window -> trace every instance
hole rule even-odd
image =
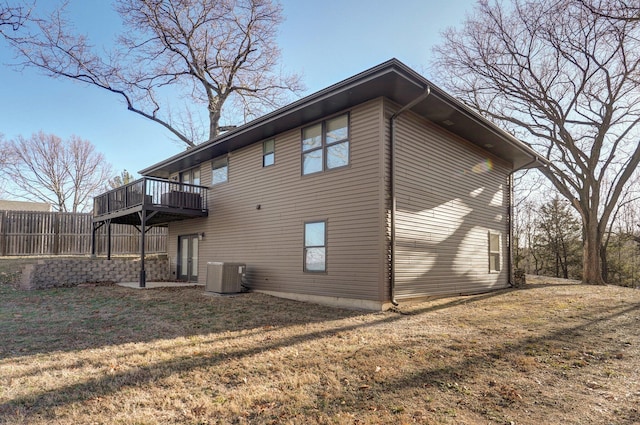
[[[325,121],[303,129],[302,132],[302,175],[310,174],[341,167],[349,165],[349,116],[346,114]]]
[[[212,185],[215,185],[226,182],[228,179],[228,157],[223,157],[225,158],[220,158],[213,161],[212,166]]]
[[[273,165],[275,162],[275,141],[274,139],[263,142],[263,167],[267,167]]]
[[[187,184],[200,185],[201,181],[200,180],[200,168],[195,168],[180,173],[180,181],[183,183]]]
[[[500,258],[500,240],[501,238],[499,233],[489,233],[489,272],[499,272],[501,267]]]
[[[326,221],[320,221],[318,222],[313,222],[305,223],[304,234],[304,272],[326,272]]]

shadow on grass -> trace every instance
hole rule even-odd
[[[144,291],[133,291],[113,286],[106,286],[86,288],[63,288],[41,291],[13,291],[0,285],[0,347],[0,359],[21,357],[60,351],[66,352],[124,344],[219,333],[258,330],[268,327],[280,327],[314,323],[362,315],[362,312],[303,304],[258,294],[246,294],[235,297],[210,297],[202,294],[202,289],[167,288]]]
[[[378,319],[346,326],[335,326],[328,329],[304,333],[283,338],[274,338],[241,349],[212,353],[196,357],[188,355],[174,357],[169,360],[89,379],[83,382],[33,394],[11,400],[0,405],[0,417],[19,411],[26,416],[42,416],[57,406],[85,401],[115,393],[124,389],[137,387],[169,377],[178,372],[215,366],[230,360],[246,358],[270,350],[276,350],[362,328],[388,324],[401,320],[411,320],[406,315],[393,313],[380,313]],[[293,302],[250,293],[247,297],[215,299],[215,305],[222,309],[236,309],[231,316],[242,317],[241,310],[250,310],[252,319],[217,324],[217,329],[227,331],[252,331],[256,332],[294,325],[356,317],[364,313]],[[479,295],[452,299],[436,305],[411,310],[409,316],[424,314],[492,298],[515,290],[507,289]],[[145,302],[136,301],[138,315],[151,314],[158,302],[168,302],[165,297],[158,298],[157,294],[150,294]],[[471,358],[456,366],[456,374],[464,375],[472,373],[473,369],[486,360],[484,355],[477,358]],[[429,382],[446,381],[452,370],[429,370],[419,379]],[[184,328],[176,328],[183,330],[172,333],[164,332],[163,338],[182,337],[202,333]],[[400,380],[388,383],[384,388],[391,391],[415,383],[415,377],[408,381]],[[146,333],[128,334],[125,339],[135,342],[152,339]],[[269,310],[256,315],[257,310],[267,301],[271,304]],[[64,348],[70,351],[83,349],[83,344],[79,343]],[[216,343],[236,337],[225,335],[215,338]],[[210,306],[207,312],[215,313],[216,309]],[[163,320],[167,318],[164,314],[154,319]],[[60,327],[63,320],[51,326]],[[57,341],[57,337],[53,337],[51,341]],[[136,354],[129,351],[128,355]]]
[[[185,288],[167,288],[144,291],[133,291],[114,286],[63,288],[40,291],[13,291],[0,284],[0,341],[6,341],[0,347],[0,359],[21,357],[60,351],[65,352],[123,344],[228,332],[260,330],[266,327],[283,327],[322,322],[366,315],[372,313],[291,301],[254,293],[230,297],[205,297],[201,289]],[[402,307],[393,311],[402,315],[416,315],[449,308],[499,296],[514,289],[509,288],[482,294],[455,298],[426,308]]]
[[[144,317],[149,316],[154,320],[142,320],[143,328],[137,331],[116,335],[107,342],[98,337],[84,343],[81,339],[71,343],[69,336],[63,337],[68,330],[88,332],[94,327],[80,326],[66,323],[65,319],[77,317],[78,313],[60,317],[52,324],[31,318],[26,324],[39,325],[54,331],[54,335],[22,355],[44,353],[58,350],[73,351],[116,343],[149,341],[161,338],[172,338],[220,332],[248,331],[259,332],[292,326],[362,316],[362,312],[337,309],[276,299],[258,294],[251,294],[237,298],[207,298],[194,305],[195,295],[185,297],[176,291],[147,291],[121,310],[120,315],[134,315],[117,324],[132,326]],[[226,361],[246,358],[270,350],[276,350],[362,328],[383,325],[411,318],[401,314],[385,313],[374,319],[361,323],[308,332],[287,337],[264,340],[254,345],[197,356],[185,355],[128,370],[91,378],[83,382],[15,398],[0,405],[0,419],[19,411],[28,418],[46,416],[55,407],[67,404],[79,403],[127,389],[142,386],[171,376],[176,373],[219,365]],[[392,393],[406,388],[441,384],[462,379],[472,379],[480,370],[495,367],[497,361],[510,353],[522,353],[528,346],[551,341],[576,340],[586,328],[638,310],[640,306],[633,306],[608,313],[598,312],[599,317],[573,327],[562,328],[538,337],[506,342],[487,351],[469,353],[462,361],[443,368],[433,368],[385,382],[380,390]],[[407,310],[410,316],[429,313],[500,296],[506,293],[529,289],[507,289],[479,295],[445,300],[440,304]],[[110,293],[104,294],[100,293],[84,301],[95,308],[104,303],[101,308],[113,308],[112,302],[104,300],[114,295]],[[87,320],[104,326],[113,320],[114,316],[102,317],[89,314],[83,309]],[[168,320],[183,321],[175,326],[163,327],[162,322]],[[133,296],[128,291],[125,297],[114,297],[122,303]],[[221,334],[216,342],[236,337]],[[202,314],[210,315],[192,327]],[[628,418],[637,418],[632,411],[628,411]],[[153,323],[161,330],[153,333]],[[63,290],[59,296],[71,295]],[[196,311],[183,312],[186,307]],[[269,303],[269,308],[265,309],[265,303]]]
[[[509,361],[509,356],[516,355],[524,355],[532,347],[556,346],[568,350],[568,346],[580,352],[595,349],[590,342],[595,336],[591,328],[619,318],[630,313],[634,313],[627,325],[632,327],[640,316],[640,304],[625,306],[613,311],[607,308],[590,314],[601,316],[575,326],[564,327],[559,323],[559,329],[534,337],[526,337],[515,340],[506,341],[490,350],[477,352],[472,355],[465,355],[464,360],[440,368],[436,367],[407,375],[386,382],[383,389],[392,393],[409,388],[419,388],[427,386],[435,386],[457,392],[457,382],[474,382],[481,371],[485,373],[505,369],[500,365]],[[640,412],[635,405],[628,408],[624,407],[615,413],[616,423],[623,425],[640,423]],[[536,404],[542,404],[549,414],[554,410],[561,414],[569,413],[565,410],[573,408],[571,403],[560,403],[554,398],[539,395]],[[614,342],[607,342],[607,349],[613,352],[618,348]],[[513,392],[513,399],[509,400],[509,394],[505,394],[507,405],[518,400]],[[568,377],[561,366],[556,372],[565,379]],[[589,419],[576,417],[576,423],[585,423]],[[495,390],[497,394],[500,390],[508,391],[503,388]],[[617,341],[619,345],[624,345],[624,341]],[[585,392],[590,390],[585,385]],[[598,339],[603,336],[597,335]]]
[[[478,294],[471,295],[451,296],[447,296],[439,298],[433,298],[429,301],[450,300],[445,302],[427,307],[412,308],[411,305],[403,306],[401,304],[400,308],[392,310],[401,314],[410,315],[418,315],[436,311],[443,310],[457,306],[470,304],[484,300],[504,295],[504,294],[518,290],[520,288],[504,288]]]

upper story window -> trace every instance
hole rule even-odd
[[[302,174],[305,175],[345,166],[349,165],[349,115],[345,114],[302,129]]]
[[[267,167],[273,165],[275,162],[275,140],[271,139],[263,142],[263,167]]]
[[[180,173],[180,182],[183,183],[195,185],[200,185],[201,181],[200,175],[200,168],[192,168],[194,169],[187,170]]]
[[[215,159],[212,164],[212,185],[223,183],[228,181],[228,157],[225,156],[221,158]]]

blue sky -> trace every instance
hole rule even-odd
[[[473,0],[449,0],[443,3],[428,0],[281,0],[286,21],[280,26],[279,43],[282,53],[282,63],[287,71],[302,74],[306,90],[303,95],[312,93],[394,57],[420,72],[427,73],[432,46],[440,43],[440,33],[445,27],[459,25],[473,6]],[[100,89],[65,80],[48,78],[32,68],[20,71],[6,65],[15,61],[5,45],[0,44],[0,132],[10,139],[19,135],[28,136],[40,130],[66,138],[73,134],[92,142],[118,172],[124,168],[133,173],[184,150],[184,145],[172,140],[171,135],[159,125],[128,111],[118,96]],[[119,19],[107,0],[71,0],[70,15],[78,30],[86,34],[95,44],[113,39],[119,28]]]

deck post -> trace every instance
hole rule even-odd
[[[112,235],[111,230],[111,219],[110,219],[108,220],[107,221],[107,260],[111,260],[112,247],[111,240]]]
[[[143,288],[146,287],[146,281],[145,258],[145,238],[146,220],[147,216],[145,206],[144,208],[144,204],[142,210],[140,213],[140,219],[141,223],[140,236],[141,263],[140,274],[139,287]]]
[[[92,226],[91,245],[91,258],[96,258],[96,232],[97,228],[96,227],[96,223],[92,221],[91,226]]]

